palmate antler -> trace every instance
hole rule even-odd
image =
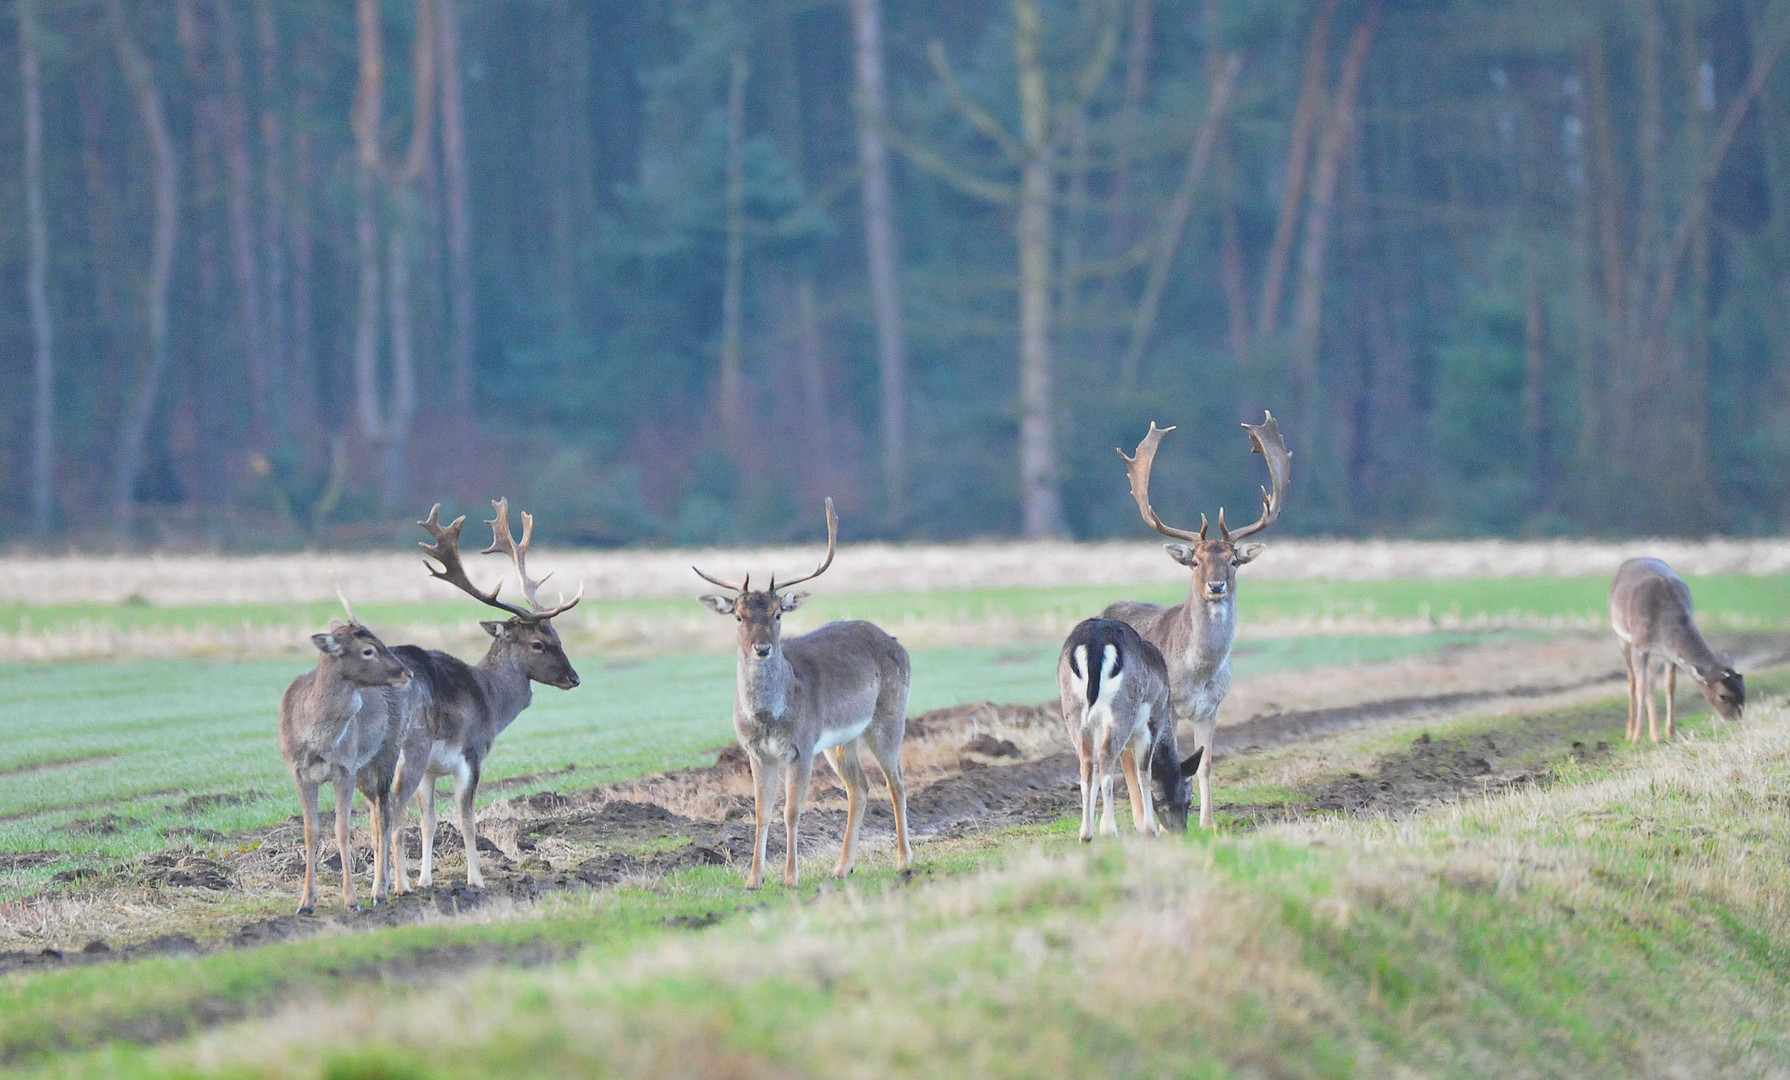
[[[426,520],[419,522],[435,543],[419,543],[425,554],[441,564],[439,571],[425,559],[425,567],[432,576],[452,584],[486,605],[497,608],[528,622],[544,622],[568,610],[579,602],[582,592],[570,602],[551,609],[543,609],[534,599],[534,591],[540,583],[531,581],[523,571],[532,518],[524,514],[524,539],[519,549],[510,537],[506,521],[502,531],[509,543],[506,549],[495,540],[487,553],[503,550],[510,552],[522,578],[525,595],[529,598],[532,608],[525,608],[497,599],[502,586],[501,580],[488,592],[479,589],[469,578],[461,560],[459,542],[465,519],[464,514],[445,527],[439,523],[440,504],[435,504]],[[498,521],[505,521],[506,501],[493,501],[498,510]]]
[[[1278,519],[1289,482],[1291,452],[1287,449],[1272,414],[1265,411],[1263,424],[1258,425],[1242,424],[1252,443],[1252,451],[1263,455],[1269,469],[1270,486],[1262,488],[1263,512],[1259,521],[1234,532],[1227,528],[1222,507],[1218,513],[1218,522],[1221,537],[1228,542],[1242,539],[1265,530]],[[1182,540],[1201,541],[1207,539],[1208,523],[1205,515],[1201,514],[1201,528],[1197,534],[1167,526],[1158,517],[1150,503],[1149,488],[1153,460],[1162,438],[1175,427],[1160,428],[1152,421],[1148,432],[1132,456],[1126,456],[1121,448],[1118,453],[1126,463],[1133,497],[1145,522],[1161,534]]]
[[[526,572],[525,561],[532,536],[533,516],[525,511],[521,512],[523,530],[520,544],[514,539],[507,520],[508,506],[506,497],[492,502],[496,517],[486,522],[493,530],[493,543],[481,554],[504,553],[509,555],[517,572],[523,593],[534,610],[532,621],[544,621],[565,612],[578,604],[582,597],[583,585],[572,600],[551,609],[545,608],[538,598],[538,589],[551,575],[538,580],[531,579]]]
[[[825,557],[813,572],[784,583],[782,589],[814,579],[824,573],[830,566],[836,552],[837,530],[837,519],[832,499],[828,496],[825,500],[825,513],[828,529],[828,548]],[[735,584],[715,577],[692,565],[692,570],[705,580],[726,590],[743,593],[749,591],[749,573],[741,584]],[[779,587],[773,574],[768,591],[776,592]]]

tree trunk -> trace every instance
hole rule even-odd
[[[470,197],[459,47],[459,0],[444,0],[437,19],[441,108],[441,147],[446,203],[449,274],[450,344],[448,348],[453,411],[466,423],[474,417],[474,285],[471,249]]]
[[[1127,58],[1123,93],[1116,121],[1114,140],[1114,160],[1109,201],[1108,225],[1111,238],[1121,245],[1131,238],[1134,222],[1131,205],[1132,158],[1141,108],[1148,84],[1149,64],[1154,42],[1154,0],[1133,0],[1130,23],[1127,32]]]
[[[146,309],[150,359],[124,418],[113,482],[113,528],[122,539],[133,527],[136,482],[141,470],[145,444],[169,361],[169,300],[178,224],[178,175],[173,142],[151,66],[129,32],[120,0],[106,0],[107,17],[125,76],[143,121],[151,152],[155,209],[150,270],[146,285]]]
[[[1300,280],[1295,305],[1295,398],[1300,408],[1300,442],[1309,450],[1321,422],[1318,407],[1320,396],[1317,363],[1322,305],[1323,272],[1328,230],[1343,154],[1354,129],[1354,105],[1380,13],[1379,2],[1370,4],[1352,33],[1342,66],[1335,98],[1318,148],[1300,266]]]
[[[315,113],[315,93],[308,74],[317,62],[316,33],[311,33],[300,44],[295,70],[300,73],[300,83],[294,95],[293,181],[288,222],[291,257],[290,301],[291,323],[289,362],[293,427],[309,446],[320,446],[324,419],[320,396],[322,391],[315,351],[314,268],[314,235],[311,194],[320,182],[312,129]]]
[[[828,492],[814,490],[818,483],[824,483],[839,474],[833,458],[835,448],[832,436],[833,418],[829,403],[827,364],[820,327],[815,283],[812,277],[805,274],[796,282],[796,332],[795,351],[803,394],[804,410],[803,456],[805,460],[802,472],[809,480],[808,488],[812,495],[823,496]]]
[[[1020,491],[1024,536],[1033,538],[1065,535],[1067,530],[1058,486],[1054,425],[1053,362],[1051,346],[1051,307],[1053,166],[1049,134],[1049,101],[1039,53],[1042,31],[1036,0],[1013,0],[1015,54],[1022,141],[1026,156],[1022,163],[1016,228],[1019,268],[1020,358]]]
[[[1182,178],[1170,205],[1142,296],[1135,314],[1128,348],[1120,366],[1120,378],[1125,385],[1134,385],[1157,317],[1160,304],[1193,204],[1193,198],[1207,168],[1216,139],[1228,108],[1232,89],[1242,64],[1241,56],[1231,55],[1224,60],[1213,84],[1206,116],[1194,140]]]
[[[21,72],[21,102],[24,121],[24,178],[29,257],[27,269],[26,293],[34,344],[34,383],[32,453],[32,528],[39,537],[47,536],[53,525],[54,499],[53,473],[54,445],[54,377],[53,326],[47,297],[48,257],[47,223],[43,187],[43,127],[40,61],[36,37],[34,0],[16,0]]]
[[[287,171],[280,107],[284,97],[279,77],[279,42],[277,22],[272,0],[255,0],[260,84],[259,130],[262,146],[263,208],[261,265],[265,344],[270,370],[279,392],[273,409],[282,438],[292,430],[295,392],[291,375],[287,307],[286,205],[289,197],[285,187]]]
[[[363,437],[379,444],[387,437],[379,388],[380,257],[378,240],[377,201],[381,165],[380,138],[383,89],[383,59],[378,0],[356,0],[359,74],[353,106],[353,129],[357,144],[356,195],[356,244],[359,284],[353,358],[356,415]]]
[[[1286,172],[1275,233],[1265,262],[1257,316],[1258,336],[1269,337],[1276,333],[1300,205],[1305,195],[1305,175],[1317,129],[1317,120],[1323,105],[1323,88],[1330,30],[1339,0],[1324,0],[1311,30],[1300,94],[1295,107],[1294,123],[1289,144]]]
[[[85,186],[89,249],[88,256],[94,295],[97,349],[109,365],[119,364],[134,336],[121,309],[119,294],[123,262],[115,212],[118,199],[107,179],[104,145],[108,137],[106,107],[98,98],[103,85],[98,63],[76,78],[76,94],[81,130],[81,155]],[[99,43],[90,43],[90,61],[98,61]]]
[[[732,56],[727,104],[727,124],[725,212],[726,245],[720,357],[719,410],[722,426],[737,468],[745,465],[745,408],[742,363],[743,281],[745,245],[744,188],[745,91],[749,67],[743,53]]]
[[[1590,119],[1589,130],[1597,193],[1597,221],[1604,305],[1605,339],[1601,365],[1604,384],[1596,398],[1602,409],[1597,426],[1606,454],[1599,460],[1606,470],[1616,462],[1608,453],[1627,444],[1631,398],[1624,390],[1632,386],[1633,374],[1627,361],[1625,286],[1628,274],[1622,230],[1624,218],[1621,183],[1616,160],[1602,28],[1596,29],[1587,42],[1585,63]]]
[[[907,366],[901,305],[898,239],[895,229],[887,149],[880,126],[884,121],[884,64],[881,37],[880,0],[850,0],[854,37],[854,57],[858,102],[858,149],[867,264],[878,349],[881,468],[888,520],[900,521],[905,505],[907,482]]]
[[[1684,445],[1689,459],[1686,463],[1690,484],[1697,493],[1708,492],[1708,390],[1711,337],[1709,301],[1710,273],[1710,246],[1705,211],[1694,189],[1687,210],[1692,223],[1690,244],[1691,296],[1691,328],[1680,400],[1684,411]],[[1686,92],[1684,137],[1690,161],[1701,161],[1704,153],[1703,104],[1701,90],[1701,52],[1698,39],[1697,4],[1692,0],[1683,0],[1681,12],[1682,75]],[[1701,511],[1716,511],[1716,500],[1703,496]]]
[[[252,203],[253,170],[248,147],[246,84],[234,11],[234,0],[215,0],[215,33],[226,87],[221,130],[225,165],[226,212],[236,283],[241,342],[248,375],[251,446],[264,451],[273,434],[273,400],[276,388],[265,346],[262,312],[261,278]]]

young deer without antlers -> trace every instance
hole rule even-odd
[[[1113,810],[1114,766],[1122,769],[1130,797],[1136,831],[1154,836],[1161,830],[1153,787],[1159,757],[1165,757],[1161,767],[1174,777],[1161,784],[1178,827],[1184,829],[1189,798],[1186,777],[1196,769],[1204,751],[1197,750],[1187,764],[1178,761],[1169,702],[1168,670],[1160,652],[1126,623],[1109,619],[1086,619],[1071,631],[1060,654],[1057,675],[1065,723],[1079,759],[1082,802],[1081,841],[1090,843],[1095,833],[1095,798],[1102,800],[1101,831],[1110,836],[1118,835]]]
[[[407,802],[413,795],[418,799],[422,818],[420,887],[432,884],[436,781],[440,776],[454,776],[459,828],[466,853],[468,885],[483,886],[477,851],[475,800],[483,763],[497,738],[532,701],[532,681],[570,690],[580,683],[550,620],[576,606],[583,594],[549,609],[536,598],[540,582],[527,576],[526,559],[534,518],[523,512],[523,537],[518,545],[507,523],[507,499],[494,500],[493,544],[482,553],[509,554],[529,608],[498,600],[501,582],[486,593],[472,584],[460,559],[459,542],[464,516],[443,528],[437,504],[421,524],[434,542],[420,544],[426,554],[441,564],[440,570],[424,561],[431,575],[510,615],[506,620],[480,623],[494,641],[476,666],[445,653],[406,645],[393,650],[415,676],[405,701],[416,717],[404,742],[394,796],[398,828],[402,827]],[[396,853],[399,888],[405,888],[406,872],[401,844]]]
[[[798,825],[810,784],[815,753],[822,752],[848,792],[848,817],[835,877],[848,875],[854,866],[856,841],[869,787],[859,754],[860,745],[868,749],[884,773],[894,813],[898,868],[906,868],[912,857],[907,834],[905,793],[900,759],[910,681],[909,655],[895,639],[865,620],[833,622],[786,641],[781,636],[781,615],[802,606],[809,593],[780,594],[774,575],[765,591],[751,591],[749,576],[737,586],[692,567],[699,576],[734,595],[704,595],[698,600],[720,614],[736,616],[738,649],[734,719],[736,733],[748,756],[755,789],[756,846],[745,887],[756,890],[763,880],[766,846],[778,781],[784,780],[786,837],[785,886],[796,886]],[[811,580],[828,570],[836,549],[837,522],[831,499],[825,500],[829,549],[816,571],[785,584],[783,588]]]
[[[1126,621],[1161,652],[1168,666],[1173,718],[1193,722],[1199,761],[1197,770],[1201,828],[1213,827],[1210,780],[1217,711],[1231,684],[1231,650],[1235,629],[1236,568],[1260,556],[1264,545],[1238,543],[1269,528],[1278,519],[1290,478],[1290,454],[1270,413],[1261,425],[1244,424],[1254,452],[1265,456],[1271,485],[1262,489],[1263,511],[1257,522],[1232,532],[1226,525],[1222,507],[1218,515],[1219,539],[1207,539],[1208,525],[1203,513],[1198,534],[1169,527],[1160,521],[1149,500],[1150,469],[1162,437],[1175,428],[1159,428],[1153,423],[1132,457],[1125,456],[1132,494],[1144,521],[1159,533],[1186,542],[1164,545],[1172,558],[1193,571],[1189,599],[1171,607],[1126,600],[1108,606],[1103,617]]]
[[[1628,675],[1629,701],[1627,739],[1639,742],[1641,703],[1644,699],[1651,741],[1660,738],[1654,690],[1654,668],[1663,666],[1666,707],[1666,739],[1675,739],[1675,697],[1677,668],[1682,666],[1689,670],[1718,714],[1728,720],[1739,720],[1745,703],[1745,681],[1729,662],[1712,651],[1694,624],[1689,588],[1663,561],[1651,558],[1634,558],[1623,563],[1614,578],[1608,599],[1613,630],[1621,643]]]
[[[342,863],[343,903],[356,909],[350,827],[353,795],[357,787],[368,799],[374,845],[374,900],[385,900],[390,883],[393,826],[392,785],[404,720],[394,696],[411,678],[408,668],[370,631],[358,623],[349,610],[349,620],[311,637],[321,654],[316,667],[293,681],[281,699],[278,743],[299,791],[304,823],[305,879],[297,912],[307,914],[313,910],[319,842],[319,789],[324,782],[332,784],[335,797],[335,830]]]

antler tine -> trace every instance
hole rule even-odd
[[[526,558],[532,538],[534,516],[525,510],[520,513],[523,528],[520,543],[515,540],[507,521],[508,505],[507,497],[492,501],[496,517],[486,522],[493,530],[493,543],[481,554],[504,553],[509,555],[516,570],[522,590],[533,611],[521,614],[530,622],[544,622],[571,609],[581,601],[584,587],[581,582],[578,592],[572,600],[548,609],[538,599],[539,586],[552,576],[552,572],[540,579],[531,579],[526,572]]]
[[[692,565],[692,570],[705,580],[723,589],[734,592],[745,592],[749,583],[749,575],[744,584],[735,584],[715,577]]]
[[[825,500],[825,510],[828,532],[828,548],[825,558],[813,572],[784,583],[782,587],[786,589],[792,586],[817,578],[829,568],[835,556],[837,536],[837,519],[832,499],[828,496]],[[772,591],[776,591],[777,587],[773,576]]]
[[[1271,412],[1264,411],[1264,422],[1258,425],[1242,424],[1252,443],[1252,451],[1264,456],[1269,473],[1270,485],[1261,489],[1263,510],[1258,522],[1226,534],[1226,539],[1235,540],[1245,538],[1265,530],[1277,521],[1290,480],[1291,452],[1286,446]],[[1223,531],[1222,510],[1220,522]]]
[[[434,540],[434,544],[418,542],[426,556],[424,566],[431,576],[448,582],[485,604],[525,618],[536,618],[530,610],[498,600],[501,581],[489,593],[479,590],[470,580],[461,561],[459,546],[460,534],[466,518],[462,515],[444,528],[439,521],[440,504],[436,503],[425,520],[418,523]],[[431,557],[442,565],[439,571],[427,561]]]
[[[1154,456],[1163,437],[1176,427],[1158,428],[1152,420],[1149,431],[1138,445],[1133,456],[1126,456],[1121,448],[1116,451],[1126,463],[1133,496],[1144,521],[1156,531],[1164,535],[1183,540],[1202,540],[1205,528],[1203,521],[1201,535],[1164,525],[1151,506],[1149,495],[1150,479]]]
[[[331,574],[332,585],[337,596],[346,613],[351,624],[358,624],[358,621],[335,575]]]

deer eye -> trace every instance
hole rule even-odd
[[[543,651],[544,647],[540,641],[531,642],[531,650],[538,652]]]
[[[372,659],[375,654],[375,650],[370,647],[362,649],[362,656],[366,659]]]

